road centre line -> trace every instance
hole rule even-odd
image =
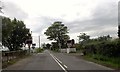
[[[61,61],[56,57],[53,55],[58,61],[62,64],[62,61]],[[69,68],[64,64],[63,66],[66,68]]]
[[[62,63],[58,58],[53,55],[58,61],[62,64]]]
[[[67,69],[68,68],[65,64],[63,65],[62,60],[61,62],[58,58],[53,55],[54,57],[54,58],[58,59],[56,60],[62,64],[60,65],[62,65]]]
[[[65,68],[69,68],[65,65],[64,66]]]
[[[50,54],[57,64],[66,72],[69,72],[60,64],[52,54]]]

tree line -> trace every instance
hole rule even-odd
[[[76,44],[76,47],[79,49],[83,50],[84,54],[97,54],[109,57],[119,57],[120,55],[120,47],[119,49],[120,45],[120,40],[118,39],[113,40],[111,36],[110,38],[110,35],[105,36],[101,36],[97,38],[92,39],[88,38],[91,36],[89,36],[84,33],[78,36],[79,38],[79,44]]]
[[[118,38],[113,40],[113,39],[110,35],[97,37],[97,38],[90,39],[90,36],[85,33],[80,33],[80,35],[76,37],[80,38],[79,39],[79,43],[75,45],[78,51],[79,50],[83,50],[84,52],[84,53],[88,54],[86,53],[96,54],[100,54],[106,56],[111,56],[115,57],[116,56],[120,56],[120,47],[119,49],[120,45],[120,40]],[[68,39],[69,40],[70,39],[69,35],[66,34],[69,33],[68,30],[67,26],[65,26],[62,22],[58,21],[55,22],[49,27],[48,28],[44,34],[47,36],[48,36],[47,39],[57,41],[55,42],[50,43],[52,44],[47,44],[45,45],[44,43],[44,48],[46,45],[46,48],[50,48],[50,46],[52,50],[57,50],[61,48],[65,48],[67,47],[66,43]],[[120,39],[120,25],[118,25],[118,36]]]
[[[86,57],[93,61],[93,60],[97,62],[100,62],[107,65],[112,66],[116,68],[120,68],[120,25],[118,25],[118,31],[116,31],[118,34],[118,38],[114,39],[109,35],[100,36],[95,38],[91,38],[88,34],[84,33],[80,33],[80,35],[76,37],[80,38],[79,39],[79,43],[76,43],[75,46],[76,50],[77,48],[77,52],[81,53],[85,56],[83,57]],[[54,51],[59,51],[60,48],[67,48],[66,42],[70,39],[69,36],[68,34],[67,36],[68,31],[67,26],[63,25],[63,23],[61,22],[55,22],[49,27],[48,28],[44,34],[47,35],[49,40],[54,40],[55,42],[50,43],[52,44],[47,43],[46,45],[45,43],[41,46],[46,49],[50,49]],[[67,38],[64,37],[68,36],[67,37]],[[64,28],[66,29],[63,29]],[[62,32],[64,33],[61,33]]]

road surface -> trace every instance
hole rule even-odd
[[[28,58],[26,58],[18,62],[17,63],[6,68],[3,70],[61,70],[65,72],[66,72],[70,70],[112,70],[112,69],[107,67],[96,64],[92,62],[86,61],[82,59],[78,58],[74,56],[69,55],[62,53],[55,53],[48,50],[46,50],[42,53],[34,54],[34,55]]]

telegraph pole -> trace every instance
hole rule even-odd
[[[40,47],[40,36],[38,36],[39,38],[39,49]]]

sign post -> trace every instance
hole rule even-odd
[[[71,43],[67,43],[68,48],[67,49],[67,53],[71,52],[70,51]]]
[[[35,43],[31,45],[33,46],[32,47],[33,51],[32,51],[34,54],[35,50],[34,51],[36,44]]]
[[[26,40],[26,44],[28,44],[29,52],[30,55],[31,51],[30,47],[32,43],[32,39],[31,34],[28,34],[28,39]]]
[[[76,52],[76,48],[74,48],[75,46],[74,45],[75,43],[73,38],[72,40],[68,40],[67,43],[68,48],[67,49],[67,53],[74,52]]]

